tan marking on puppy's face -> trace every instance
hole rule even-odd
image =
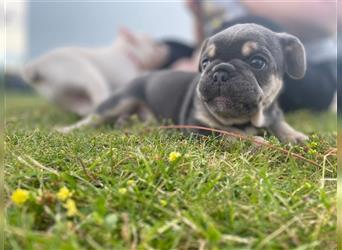
[[[216,52],[216,48],[215,44],[212,44],[208,46],[207,53],[210,58],[213,58],[215,56]]]
[[[248,56],[252,54],[252,52],[256,50],[258,45],[256,44],[258,43],[251,41],[247,41],[249,42],[245,42],[241,48],[241,52],[243,56]]]
[[[270,77],[268,87],[267,85],[264,89],[263,87],[264,97],[262,103],[264,107],[266,107],[272,103],[278,95],[281,90],[283,86],[283,82],[281,78],[276,75],[272,74]]]

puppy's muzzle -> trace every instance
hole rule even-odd
[[[219,84],[223,84],[227,83],[229,79],[233,76],[233,72],[236,70],[234,66],[231,64],[226,63],[222,63],[217,65],[213,68],[213,82]]]

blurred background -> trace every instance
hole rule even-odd
[[[94,48],[108,46],[117,39],[120,28],[125,27],[134,33],[146,33],[153,41],[173,41],[167,44],[172,50],[172,55],[167,66],[183,70],[197,70],[196,51],[203,40],[218,31],[237,23],[256,21],[276,31],[286,31],[299,37],[306,47],[309,68],[305,78],[299,85],[296,81],[292,85],[290,80],[286,87],[289,95],[294,96],[293,103],[289,110],[304,108],[316,110],[326,110],[332,101],[336,92],[337,79],[336,74],[337,46],[336,23],[341,21],[341,17],[336,16],[336,1],[294,1],[286,2],[279,0],[268,2],[260,2],[244,0],[214,1],[185,0],[181,1],[120,1],[116,2],[78,1],[20,1],[2,0],[1,8],[2,21],[0,31],[3,38],[0,43],[6,42],[6,46],[1,46],[1,64],[6,66],[5,73],[5,83],[7,89],[26,90],[30,89],[18,75],[24,64],[56,48],[73,46]],[[303,93],[308,99],[302,99]],[[257,19],[249,19],[257,15]],[[287,96],[283,102],[288,102]]]
[[[1,19],[6,21],[1,23],[1,36],[6,36],[6,55],[2,50],[1,63],[3,65],[6,58],[6,65],[7,73],[13,73],[19,70],[24,63],[43,54],[48,51],[55,48],[65,46],[84,46],[89,47],[106,46],[113,42],[120,27],[124,26],[135,31],[146,33],[157,39],[166,37],[173,38],[178,38],[186,42],[192,42],[191,18],[188,14],[182,2],[174,3],[162,2],[158,3],[154,2],[88,2],[58,2],[10,1],[6,1],[6,15]],[[2,16],[5,12],[5,4],[1,0]]]

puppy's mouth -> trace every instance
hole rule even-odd
[[[198,90],[198,96],[205,105],[210,112],[211,113],[223,118],[232,118],[253,117],[258,111],[260,107],[261,99],[255,100],[242,101],[240,98],[236,97],[220,95],[211,96],[207,96],[203,95]]]
[[[258,103],[238,102],[234,101],[231,99],[227,97],[223,96],[217,96],[205,102],[208,107],[217,114],[223,117],[230,117],[234,118],[243,116],[247,116],[254,115],[258,110]]]
[[[211,104],[219,107],[220,106],[228,105],[230,104],[230,100],[226,97],[222,96],[217,96],[207,100],[206,102],[209,104]]]

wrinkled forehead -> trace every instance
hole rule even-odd
[[[209,39],[207,50],[208,56],[213,58],[216,57],[222,57],[226,58],[237,57],[247,57],[258,52],[271,55],[278,54],[280,50],[279,40],[276,34],[268,29],[253,25],[253,26],[236,27],[234,26],[223,31],[218,33]]]

